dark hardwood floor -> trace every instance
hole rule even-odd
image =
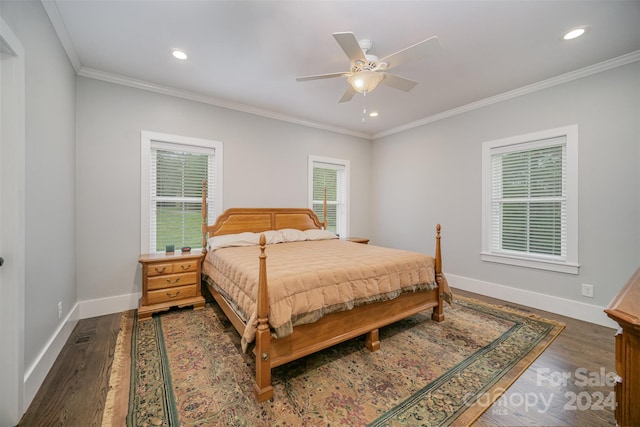
[[[62,426],[69,427],[100,426],[108,389],[109,376],[117,337],[120,325],[121,313],[80,320],[76,326],[38,392],[18,426],[33,427],[40,426],[45,427]]]
[[[455,294],[474,297],[491,303],[508,306],[563,322],[566,326],[564,331],[512,386],[475,422],[474,426],[615,426],[612,388],[608,384],[614,371],[614,330],[604,327],[462,291],[454,290]],[[76,327],[19,425],[24,426],[101,426],[103,409],[108,389],[108,381],[121,314],[114,314],[79,321]]]
[[[546,350],[485,413],[474,423],[474,427],[489,426],[569,426],[592,427],[615,426],[613,383],[615,379],[615,329],[605,327],[573,319],[555,314],[462,291],[456,290],[454,294],[474,297],[491,303],[511,307],[547,318],[559,321],[565,324],[565,328]]]

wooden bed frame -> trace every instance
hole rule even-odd
[[[271,382],[271,369],[358,336],[366,335],[365,345],[371,352],[380,349],[379,328],[429,309],[433,310],[431,318],[437,322],[444,321],[442,287],[442,265],[440,245],[440,224],[436,228],[435,270],[438,287],[432,290],[404,293],[394,299],[358,306],[350,310],[328,314],[313,323],[295,326],[291,335],[277,339],[272,337],[268,322],[268,295],[267,272],[264,235],[260,238],[259,277],[257,304],[258,325],[255,339],[256,373],[254,392],[258,401],[262,402],[273,397],[273,388]],[[203,249],[206,255],[207,237],[244,232],[262,232],[268,230],[291,228],[302,230],[323,228],[323,224],[311,209],[297,208],[230,208],[219,216],[214,225],[208,226],[205,189],[203,185],[202,219]],[[246,326],[223,297],[207,282],[208,289],[241,336]]]

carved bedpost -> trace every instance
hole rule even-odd
[[[441,241],[441,225],[437,223],[436,230],[435,264],[435,276],[436,282],[438,286],[437,293],[437,297],[438,305],[433,308],[432,316],[432,320],[440,322],[444,320],[444,305],[442,285],[443,278],[442,271]]]
[[[326,190],[326,186],[324,187],[323,206],[323,229],[326,230],[327,228],[327,203]]]
[[[208,223],[207,216],[208,218],[207,211],[207,180],[202,180],[202,204],[201,208],[202,218],[202,225],[201,229],[202,233],[202,245],[203,249],[202,250],[203,254],[206,254],[207,250],[206,248],[207,244],[207,229]]]
[[[442,269],[441,246],[441,225],[437,223],[436,230],[437,234],[436,235],[435,261],[435,269],[437,277],[441,277]]]
[[[269,307],[267,285],[266,260],[265,248],[266,242],[266,238],[264,234],[260,235],[259,277],[257,301],[257,309],[258,325],[255,339],[256,375],[256,382],[254,386],[254,392],[258,402],[263,402],[273,397],[273,388],[271,382],[270,338],[271,339],[268,321]]]

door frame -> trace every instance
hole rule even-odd
[[[25,411],[24,378],[25,325],[26,225],[25,221],[26,143],[26,100],[25,51],[18,38],[0,15],[0,190],[0,253],[6,261],[0,269],[0,346],[0,410],[0,427],[17,425]]]

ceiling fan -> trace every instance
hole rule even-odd
[[[369,53],[373,45],[372,41],[366,39],[358,41],[352,32],[339,32],[332,34],[351,62],[351,66],[349,71],[299,77],[295,80],[300,82],[305,81],[338,77],[346,77],[349,85],[339,102],[349,102],[356,93],[365,94],[372,91],[381,83],[387,86],[405,91],[409,91],[418,83],[409,79],[392,74],[387,71],[409,61],[419,59],[439,49],[440,45],[438,37],[434,36],[380,59],[376,56]]]

